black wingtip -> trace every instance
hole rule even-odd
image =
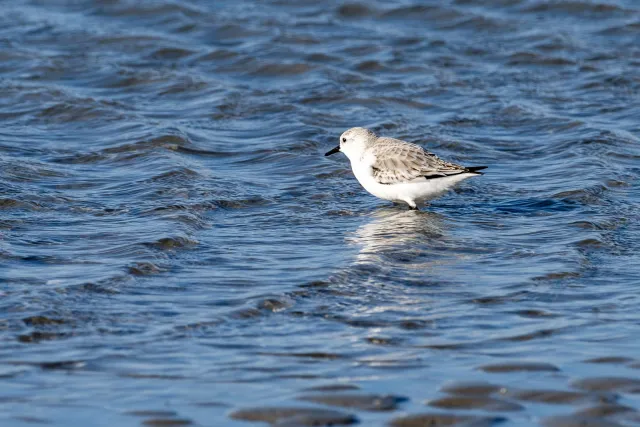
[[[467,166],[466,171],[473,173],[476,173],[480,175],[484,174],[483,173],[477,171],[482,170],[488,168],[488,166],[474,166],[472,167],[468,167]]]

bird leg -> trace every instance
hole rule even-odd
[[[412,200],[405,200],[405,201],[409,206],[411,210],[420,210],[417,207],[416,203]]]

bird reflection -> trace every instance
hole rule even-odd
[[[359,228],[348,240],[362,246],[356,259],[360,262],[374,261],[385,255],[391,256],[404,254],[405,257],[411,257],[411,253],[421,246],[424,250],[424,245],[443,236],[444,232],[444,217],[438,214],[430,212],[392,208],[384,208],[374,212],[371,216],[371,220]]]

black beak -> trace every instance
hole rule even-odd
[[[329,156],[336,153],[340,152],[340,146],[338,146],[334,148],[326,153],[325,152],[325,156]]]

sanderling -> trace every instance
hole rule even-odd
[[[466,167],[445,161],[415,144],[392,138],[378,136],[368,129],[356,127],[345,131],[341,136],[339,145],[325,154],[327,156],[342,151],[350,160],[353,172],[360,184],[371,194],[381,199],[406,203],[413,209],[417,209],[417,205],[441,195],[458,183],[470,177],[483,174],[479,170],[485,169],[487,166]]]

